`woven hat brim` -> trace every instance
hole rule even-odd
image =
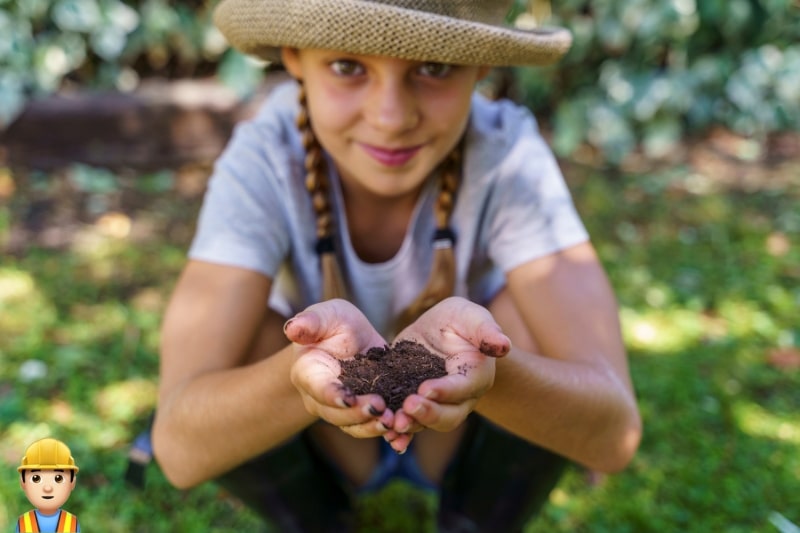
[[[505,66],[518,65],[547,65],[556,63],[569,49],[573,40],[570,32],[562,28],[539,28],[528,30],[470,22],[420,11],[360,0],[224,0],[214,12],[214,22],[232,46],[245,53],[273,62],[280,61],[279,47],[332,49],[355,54],[388,56],[411,60],[467,65]]]

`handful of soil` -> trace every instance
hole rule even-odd
[[[447,375],[444,359],[432,353],[422,345],[413,341],[399,341],[392,346],[376,347],[370,349],[365,353],[358,353],[354,359],[341,361],[341,372],[339,378],[344,386],[349,388],[357,395],[374,393],[383,397],[389,409],[395,412],[400,409],[405,398],[410,395],[416,393],[419,386],[423,381]]]

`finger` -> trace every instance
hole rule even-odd
[[[322,325],[320,316],[316,313],[309,310],[305,310],[289,320],[284,325],[284,333],[290,341],[303,345],[312,344],[321,340]]]
[[[408,415],[413,417],[419,425],[438,431],[450,431],[462,423],[473,409],[477,401],[475,400],[470,400],[457,404],[446,404],[430,401],[418,395],[410,395],[404,402],[402,411],[407,411]]]
[[[395,423],[391,428],[399,434],[409,434],[421,431],[426,428],[421,424],[412,416],[404,412],[403,409],[399,409],[395,417]]]
[[[496,323],[484,323],[479,329],[477,334],[478,344],[476,345],[481,353],[489,357],[493,357],[497,358],[506,356],[509,352],[511,347],[511,341],[500,329]]]
[[[356,438],[374,438],[381,437],[386,433],[386,428],[379,422],[373,420],[366,423],[347,426],[340,426],[340,429],[347,434]]]
[[[505,335],[488,310],[481,306],[467,302],[467,306],[462,299],[454,297],[444,301],[444,305],[454,310],[454,316],[458,316],[455,327],[458,335],[466,339],[482,353],[490,357],[503,357],[509,352],[511,345],[510,339]]]
[[[396,437],[389,441],[390,446],[399,454],[404,454],[407,450],[413,438],[413,434],[398,434]]]
[[[317,406],[318,415],[329,423],[338,427],[345,427],[371,423],[380,430],[381,435],[385,433],[388,429],[383,420],[383,410],[375,405],[381,406],[382,399],[376,395],[365,395],[361,396],[353,396],[353,406],[335,405],[323,405],[321,404]]]
[[[459,366],[460,370],[443,377],[424,381],[418,388],[418,395],[430,400],[442,403],[453,404],[460,403],[466,399],[480,397],[493,385],[493,373],[487,372],[487,368],[477,365],[472,366],[464,364]]]

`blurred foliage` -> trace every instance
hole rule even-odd
[[[225,40],[211,22],[211,12],[217,0],[183,0],[178,2],[165,0],[0,0],[0,90],[0,128],[12,121],[22,109],[28,99],[71,85],[100,88],[114,88],[124,91],[132,91],[143,77],[160,76],[173,78],[209,75],[219,71],[224,79],[241,91],[246,91],[260,81],[260,65],[229,49]]]
[[[574,46],[562,62],[549,69],[518,69],[520,97],[542,116],[553,115],[554,147],[561,156],[570,154],[583,142],[589,143],[613,163],[621,161],[638,146],[650,157],[665,157],[686,135],[702,131],[714,124],[721,124],[739,133],[761,139],[771,132],[797,128],[800,123],[800,24],[800,5],[792,0],[563,0],[554,3],[552,22],[570,28],[574,36]]]
[[[761,138],[774,131],[797,127],[800,121],[800,7],[794,0],[562,0],[517,0],[510,16],[535,14],[547,24],[562,24],[574,32],[574,46],[565,59],[555,67],[516,70],[518,96],[543,118],[552,120],[554,149],[561,155],[569,155],[583,143],[591,144],[610,163],[618,163],[639,146],[649,157],[664,157],[685,135],[702,131],[713,124],[722,124],[742,134]],[[262,80],[263,64],[232,51],[210,21],[215,0],[0,0],[0,113],[0,127],[12,120],[29,98],[71,84],[132,90],[141,78],[154,75],[180,77],[216,74],[242,94],[247,94]]]

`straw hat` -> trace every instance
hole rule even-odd
[[[222,0],[214,15],[214,21],[231,45],[243,52],[274,62],[279,61],[280,46],[339,50],[356,54],[391,56],[410,60],[469,65],[503,66],[514,65],[545,65],[554,63],[569,49],[572,40],[569,32],[562,28],[537,28],[526,30],[509,27],[503,23],[515,0]]]

